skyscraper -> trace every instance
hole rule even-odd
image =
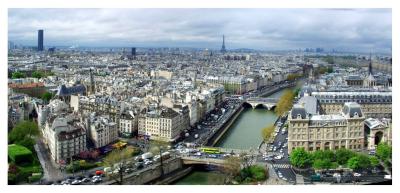
[[[131,49],[131,54],[133,59],[136,59],[136,48],[134,47],[132,48]]]
[[[225,43],[225,39],[223,34],[223,41],[221,51],[222,53],[226,53]]]
[[[43,41],[43,30],[38,30],[38,46],[37,50],[39,51],[43,51],[44,50]]]

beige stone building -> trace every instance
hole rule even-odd
[[[307,112],[305,107],[300,105],[295,105],[289,114],[288,119],[288,149],[289,155],[296,147],[304,147],[307,151],[324,150],[328,149],[333,150],[344,148],[354,150],[360,150],[364,148],[364,120],[365,118],[360,105],[353,102],[346,102],[343,107],[341,113],[326,115],[314,115]]]
[[[365,138],[365,142],[367,146],[368,149],[373,150],[371,149],[376,149],[377,145],[382,142],[385,142],[391,145],[392,143],[392,129],[391,120],[389,119],[383,119],[379,120],[377,119],[369,118],[365,120],[365,131],[366,133]]]
[[[187,107],[179,111],[179,112],[167,107],[154,107],[156,108],[144,109],[139,116],[138,123],[138,135],[142,136],[146,135],[151,137],[149,138],[153,140],[168,141],[173,141],[179,138],[181,132],[189,127],[189,111]]]

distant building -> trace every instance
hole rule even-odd
[[[133,59],[136,59],[136,48],[134,47],[132,48],[131,49],[131,55]]]
[[[41,30],[38,30],[38,45],[37,50],[39,51],[43,51],[44,49],[44,44],[43,46],[44,42],[44,32],[41,28]]]

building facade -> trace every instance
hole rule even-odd
[[[362,112],[360,105],[356,103],[345,103],[345,104],[340,114],[324,115],[312,115],[307,113],[305,108],[299,105],[295,105],[288,116],[288,149],[289,155],[296,147],[303,147],[309,151],[324,150],[328,149],[333,150],[344,148],[354,150],[360,150],[364,148],[364,120],[365,118]]]
[[[171,108],[163,107],[157,107],[153,109],[144,109],[143,112],[139,115],[138,124],[138,135],[143,136],[145,135],[150,136],[150,139],[163,141],[167,141],[169,142],[174,141],[180,137],[181,132],[189,127],[189,109],[187,108],[183,111],[177,112]]]
[[[90,119],[90,137],[96,148],[99,148],[107,145],[111,143],[116,141],[118,138],[118,129],[117,124],[109,119],[108,117],[104,116],[91,116]]]
[[[356,102],[361,105],[362,110],[366,118],[392,118],[392,92],[338,92],[330,91],[328,92],[312,92],[312,96],[315,96],[318,100],[321,110],[325,114],[336,114],[340,112],[345,102]]]
[[[82,152],[87,150],[86,137],[86,131],[82,124],[76,122],[72,123],[67,118],[63,117],[57,117],[51,122],[47,122],[45,127],[44,138],[49,148],[50,152],[51,158],[57,162],[62,161],[67,162],[71,160],[73,156],[77,155]]]

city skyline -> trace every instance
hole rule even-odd
[[[69,46],[76,45],[88,47],[184,47],[220,49],[222,36],[224,33],[227,50],[231,49],[246,48],[262,50],[279,50],[296,49],[310,47],[321,47],[327,50],[335,49],[343,51],[358,52],[376,52],[391,53],[391,29],[391,9],[9,9],[9,25],[8,38],[15,43],[34,46],[37,41],[37,30],[42,29],[47,33],[44,40],[44,46]]]

